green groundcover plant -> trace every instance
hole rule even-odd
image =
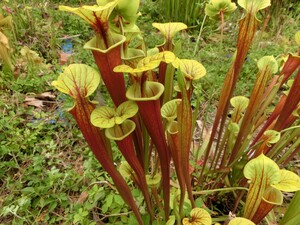
[[[73,116],[90,148],[99,162],[111,177],[118,192],[134,213],[138,224],[210,224],[214,221],[223,221],[225,217],[213,218],[210,211],[215,203],[208,200],[221,198],[230,191],[234,197],[232,211],[239,217],[232,218],[228,224],[259,224],[278,205],[282,204],[283,198],[282,192],[294,192],[300,190],[300,178],[296,173],[283,169],[300,150],[300,128],[299,123],[300,103],[300,59],[299,52],[282,57],[264,56],[257,62],[256,80],[249,96],[234,96],[235,87],[258,26],[257,13],[270,5],[270,0],[238,0],[238,4],[245,12],[240,20],[235,54],[224,81],[210,134],[205,136],[200,140],[196,149],[191,146],[197,117],[202,102],[198,100],[194,111],[190,104],[196,94],[198,80],[206,75],[206,67],[196,60],[178,58],[176,54],[181,50],[179,44],[174,44],[173,39],[177,33],[188,27],[182,23],[152,23],[153,27],[159,30],[164,39],[163,43],[155,48],[148,49],[143,40],[142,33],[135,23],[139,16],[139,0],[98,0],[96,5],[88,6],[84,5],[74,8],[60,5],[59,10],[73,13],[85,20],[93,29],[96,35],[83,46],[92,52],[99,71],[85,64],[71,64],[65,67],[57,80],[51,84],[74,100],[74,105],[68,110]],[[94,93],[105,85],[114,106],[101,106],[93,99]],[[146,215],[141,212],[132,194],[129,179],[141,190],[147,211]],[[223,3],[231,7],[230,11],[237,7],[227,1],[212,0],[210,4],[209,17],[214,6],[223,15]],[[117,146],[125,159],[118,169],[113,159],[112,145]],[[291,204],[287,214],[283,219],[286,225],[300,206]],[[294,37],[299,47],[299,33]]]

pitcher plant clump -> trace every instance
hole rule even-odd
[[[135,23],[139,17],[139,0],[98,0],[96,5],[73,8],[66,6],[59,6],[60,10],[70,12],[84,19],[94,30],[95,36],[85,44],[84,48],[91,51],[97,65],[99,72],[89,66],[82,64],[72,64],[64,68],[63,72],[52,84],[60,91],[72,97],[75,105],[69,110],[98,161],[111,177],[120,195],[132,210],[138,224],[212,224],[212,221],[224,221],[228,218],[214,215],[214,200],[230,194],[236,198],[231,210],[238,216],[225,223],[232,224],[256,224],[263,220],[276,206],[281,204],[283,197],[281,191],[299,191],[299,176],[292,172],[283,169],[295,155],[299,154],[300,146],[299,136],[300,132],[299,120],[300,110],[300,59],[299,52],[290,54],[281,61],[275,56],[264,56],[257,61],[256,78],[250,96],[234,96],[235,88],[259,24],[257,14],[271,4],[270,0],[237,0],[238,6],[230,1],[211,0],[205,11],[209,17],[222,20],[239,6],[244,11],[239,23],[236,50],[225,78],[216,110],[211,132],[198,142],[198,150],[194,148],[195,123],[204,102],[200,100],[201,90],[198,85],[207,72],[203,64],[193,59],[180,59],[178,49],[173,40],[178,33],[188,28],[184,23],[152,23],[153,27],[158,29],[164,42],[152,49],[148,49],[142,37],[142,33]],[[112,101],[112,105],[101,106],[91,98],[101,83],[107,89]],[[124,159],[120,167],[113,159],[114,148],[118,148]],[[132,193],[132,187],[139,188],[143,197],[143,202],[137,202]],[[290,208],[284,221],[289,221],[294,212]],[[139,210],[144,204],[148,214]],[[299,33],[294,37],[299,47]],[[196,107],[192,107],[192,101],[196,101]],[[283,85],[289,89],[282,92]]]

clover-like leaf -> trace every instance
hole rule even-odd
[[[97,88],[100,83],[100,76],[98,72],[93,68],[87,65],[83,64],[70,64],[69,66],[64,68],[62,74],[60,74],[56,81],[53,81],[52,84],[55,87],[60,91],[71,96],[74,99],[85,98],[91,95]]]
[[[280,169],[280,181],[277,183],[271,186],[279,190],[287,192],[292,192],[299,191],[300,189],[300,178],[297,174],[287,170],[282,169],[281,171]]]
[[[295,38],[296,43],[300,48],[300,31],[298,31],[297,33],[296,31]]]
[[[179,102],[180,104],[181,99],[174,99],[164,104],[161,109],[161,113],[162,117],[167,119],[170,122],[176,119],[177,117],[177,109]]]
[[[106,2],[106,4],[100,5],[101,4],[97,5],[90,6],[84,5],[80,7],[76,7],[74,8],[66,6],[59,6],[59,10],[70,12],[75,14],[79,16],[85,20],[87,22],[97,31],[106,30],[108,29],[107,25],[110,14],[119,2],[121,0],[114,0],[112,1]]]
[[[263,9],[266,8],[271,5],[271,0],[238,0],[238,4],[243,8],[249,13],[256,14],[258,11]]]
[[[271,73],[276,73],[278,70],[278,64],[276,59],[272,56],[266,56],[262,57],[262,58],[258,60],[257,65],[260,70],[270,70],[273,72]]]
[[[231,220],[230,221],[228,224],[229,225],[255,225],[255,223],[254,223],[250,220],[245,218],[239,217],[235,217],[237,218],[234,218]]]
[[[205,14],[211,18],[212,19],[216,20],[220,20],[221,18],[220,16],[222,12],[224,16],[226,16],[230,14],[234,11],[235,11],[237,7],[236,4],[231,2],[231,0],[212,0],[207,4],[206,5],[205,10]]]
[[[183,24],[185,23],[177,22],[170,22],[168,23],[152,23],[152,26],[158,29],[163,35],[166,40],[172,40],[176,33],[182,30],[183,30],[187,29],[187,25]]]
[[[98,108],[97,108],[91,113],[91,117],[90,119],[92,124],[97,127],[102,128],[108,128],[112,127],[116,124],[115,121],[115,111],[114,109],[107,106],[103,106]]]
[[[184,218],[182,222],[183,225],[210,225],[212,224],[212,220],[210,214],[205,210],[201,208],[193,208],[190,213],[191,219],[187,218]]]
[[[194,80],[200,79],[201,77],[205,76],[206,72],[206,70],[204,66],[202,64],[195,60],[183,59],[179,59],[178,63],[178,67],[185,76],[187,79]],[[177,65],[173,64],[175,68]]]
[[[280,136],[280,132],[273,130],[269,130],[265,131],[263,135],[264,135],[264,139],[266,143],[269,147],[273,144],[277,143],[280,139],[281,135]]]
[[[248,106],[249,102],[249,99],[247,97],[241,96],[236,96],[230,99],[231,106],[232,105],[237,111],[241,112],[245,111]]]

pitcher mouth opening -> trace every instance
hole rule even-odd
[[[161,83],[150,81],[146,81],[144,85],[143,89],[141,92],[141,88],[139,85],[135,84],[130,87],[129,88],[126,93],[126,97],[131,100],[136,101],[146,101],[157,100],[160,98],[164,91],[164,87]]]
[[[121,45],[122,44],[126,41],[126,37],[122,35],[118,34],[113,34],[112,32],[111,36],[112,40],[113,43],[107,48],[102,46],[106,46],[102,43],[101,45],[101,38],[97,36],[93,37],[92,39],[85,43],[84,47],[82,48],[95,51],[98,51],[102,53],[106,53],[110,51],[116,47]]]

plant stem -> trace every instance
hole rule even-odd
[[[193,54],[194,57],[196,55],[197,47],[198,49],[199,40],[200,40],[203,29],[203,28],[207,15],[205,15],[202,22],[199,32],[199,34],[197,38],[196,43]]]

